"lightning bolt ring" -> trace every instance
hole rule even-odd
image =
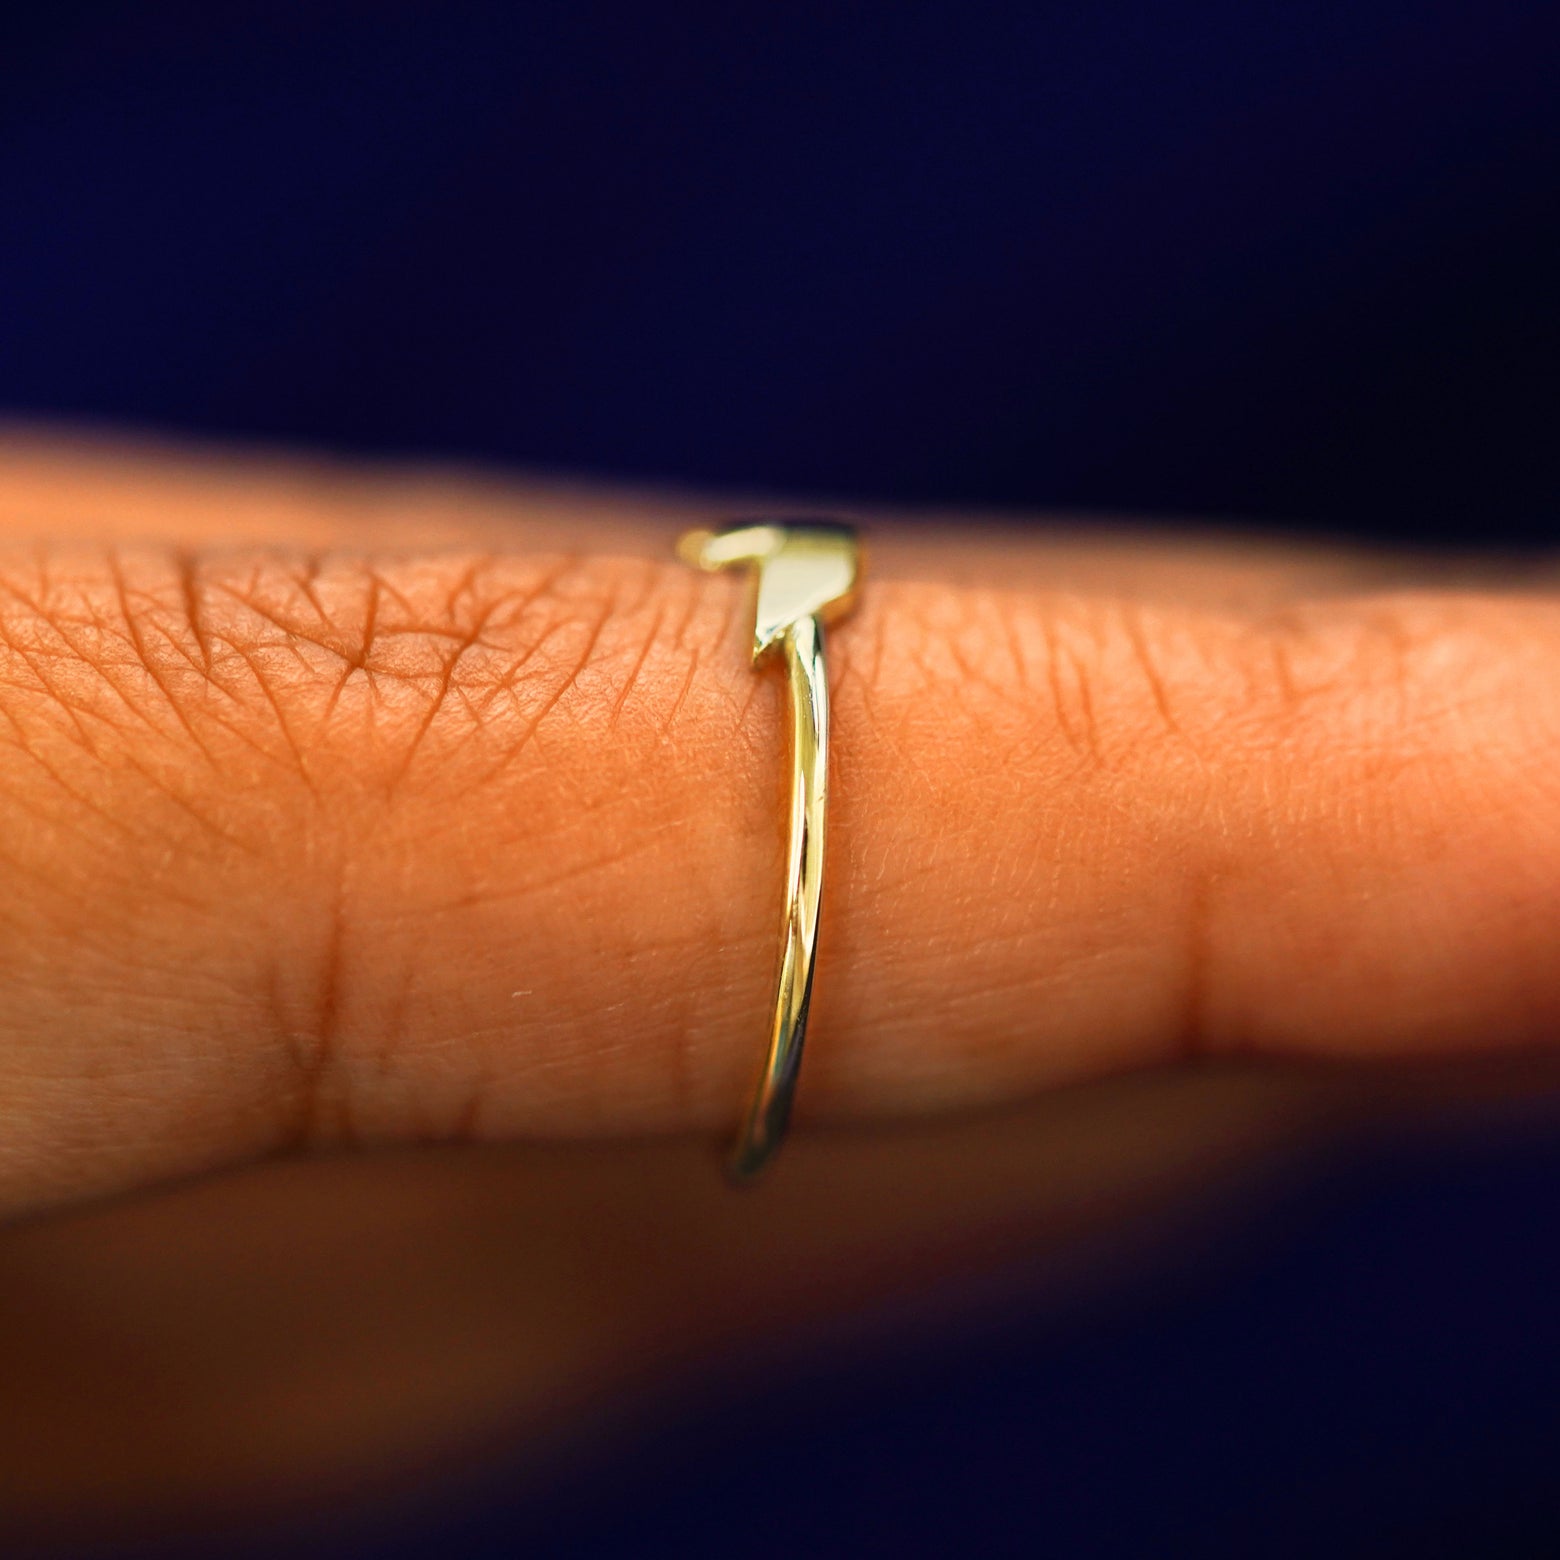
[[[686,533],[677,548],[682,559],[704,570],[744,568],[756,575],[752,656],[755,667],[778,654],[786,670],[791,730],[791,776],[783,933],[774,1012],[761,1076],[727,1166],[733,1178],[742,1182],[755,1176],[772,1158],[784,1137],[800,1072],[812,987],[823,873],[828,785],[829,707],[823,624],[843,618],[854,606],[862,558],[855,530],[834,521],[768,521]]]

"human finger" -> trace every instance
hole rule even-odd
[[[262,508],[233,543],[106,539],[13,527],[0,561],[0,846],[10,878],[0,976],[7,994],[0,1200],[15,1210],[306,1145],[724,1130],[740,1108],[770,994],[780,862],[780,690],[746,664],[741,585],[625,551],[515,549],[408,522],[395,544],[266,542]],[[1551,1037],[1560,987],[1553,973],[1560,606],[1534,589],[1402,585],[1395,574],[1299,557],[1153,553],[1181,589],[1042,583],[1023,567],[1004,588],[941,576],[923,541],[875,537],[879,574],[831,645],[836,701],[831,873],[801,1120],[934,1111],[1017,1098],[1057,1083],[1185,1058],[1246,1054],[1373,1059],[1542,1044]],[[651,536],[667,517],[656,508],[619,519],[622,538]]]

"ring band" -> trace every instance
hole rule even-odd
[[[786,1130],[800,1070],[811,995],[824,862],[828,774],[829,714],[823,624],[842,618],[854,607],[861,555],[855,530],[836,522],[776,521],[689,532],[677,543],[680,557],[705,571],[744,567],[757,573],[753,658],[755,667],[778,647],[785,663],[791,719],[791,776],[784,934],[773,1018],[763,1072],[727,1167],[734,1178],[743,1181],[757,1174],[777,1151]]]

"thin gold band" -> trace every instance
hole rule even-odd
[[[777,1151],[786,1130],[800,1070],[811,996],[824,863],[828,778],[829,714],[823,623],[843,617],[854,604],[861,557],[854,530],[832,522],[786,522],[736,526],[717,532],[691,531],[677,544],[680,556],[704,570],[750,567],[757,575],[753,656],[755,664],[779,648],[786,668],[791,718],[791,771],[784,933],[774,1012],[763,1071],[728,1166],[733,1177],[743,1181],[757,1174]]]

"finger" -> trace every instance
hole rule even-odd
[[[2,1195],[13,1209],[306,1144],[726,1129],[741,1106],[771,994],[782,845],[780,689],[747,666],[742,586],[636,557],[494,552],[28,545],[0,556],[0,846],[11,889],[5,906]],[[959,1108],[1111,1071],[1211,1055],[1402,1056],[1546,1042],[1554,1028],[1560,613],[1544,596],[1482,590],[1247,591],[1240,606],[1093,590],[989,589],[906,576],[886,535],[860,611],[830,642],[836,704],[831,864],[802,1119]]]

